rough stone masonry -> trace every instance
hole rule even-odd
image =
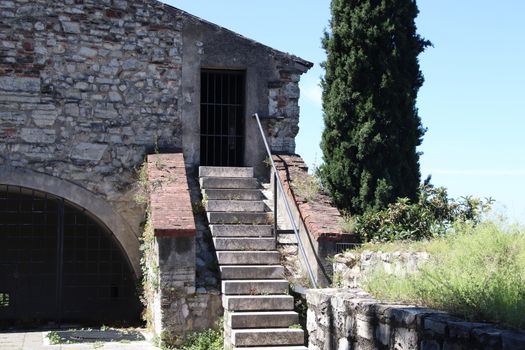
[[[143,162],[145,154],[160,150],[182,149],[190,172],[199,165],[199,130],[200,69],[205,68],[234,69],[246,71],[246,116],[256,112],[266,118],[267,133],[274,151],[293,152],[295,148],[294,138],[298,131],[298,79],[312,64],[302,59],[270,48],[160,2],[151,0],[3,0],[0,6],[0,183],[24,186],[59,195],[82,206],[99,218],[115,235],[126,252],[135,270],[139,275],[139,237],[145,209],[135,203],[135,170]],[[262,170],[264,156],[255,125],[246,120],[245,164]]]
[[[146,209],[135,201],[137,172],[148,153],[182,150],[188,175],[193,177],[200,162],[200,76],[202,68],[244,71],[246,87],[244,104],[246,114],[244,156],[246,166],[254,166],[257,176],[264,176],[267,170],[263,162],[265,155],[256,124],[247,116],[257,113],[261,116],[273,151],[291,153],[295,151],[294,139],[298,131],[299,107],[299,77],[313,65],[300,58],[273,49],[241,36],[226,29],[154,0],[1,0],[0,5],[0,184],[26,187],[59,196],[87,210],[112,232],[126,254],[138,278],[140,274],[140,237]],[[187,329],[196,328],[206,323],[195,320]],[[189,295],[195,288],[186,285]]]

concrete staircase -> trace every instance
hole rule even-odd
[[[272,232],[272,216],[266,209],[258,182],[253,176],[253,169],[244,167],[199,167],[200,183],[212,235],[220,268],[222,283],[223,304],[225,311],[224,321],[225,339],[225,348],[254,350],[261,349],[275,349],[304,350],[304,332],[298,325],[298,315],[294,310],[294,301],[292,296],[288,295],[289,285],[287,280],[283,278],[284,270],[280,263],[280,258]]]

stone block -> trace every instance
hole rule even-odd
[[[432,316],[425,317],[423,323],[423,328],[426,332],[430,331],[434,334],[441,336],[445,336],[446,335],[447,327],[447,320],[438,316],[434,316],[430,315]]]
[[[377,327],[376,326],[376,331],[375,335],[377,340],[383,345],[387,346],[390,344],[391,334],[391,327],[389,324],[379,323]]]
[[[22,128],[21,131],[20,136],[25,142],[32,143],[36,143],[51,144],[55,142],[56,138],[56,134],[54,129],[49,129],[27,128]]]
[[[0,90],[14,91],[29,92],[39,92],[41,88],[40,78],[26,77],[20,77],[4,76],[0,78]]]
[[[356,332],[359,337],[370,340],[374,339],[374,331],[373,318],[360,315],[356,315]]]
[[[63,31],[67,33],[74,34],[76,34],[80,33],[80,26],[78,22],[64,21],[61,22],[61,23]]]
[[[396,328],[394,332],[394,350],[410,350],[418,348],[419,338],[417,332],[413,330],[405,328]]]
[[[71,157],[72,159],[92,161],[100,161],[104,153],[109,146],[106,144],[100,144],[83,142],[76,145],[73,149],[71,153]]]
[[[36,126],[41,127],[53,126],[58,116],[58,114],[56,110],[34,110],[32,113],[32,119]]]

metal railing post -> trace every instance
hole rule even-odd
[[[278,201],[278,197],[277,189],[278,191],[277,184],[277,174],[274,169],[274,179],[273,177],[274,183],[273,189],[274,195],[273,201],[274,207],[274,235],[276,243],[277,243],[278,239],[278,207],[277,209]]]
[[[317,284],[311,267],[299,234],[298,229],[291,210],[290,206],[286,197],[286,193],[280,179],[277,174],[277,169],[273,160],[271,152],[258,115],[256,112],[253,116],[256,120],[266,151],[270,161],[271,166],[274,172],[274,223],[275,239],[277,239],[277,194],[279,190],[282,193],[284,201],[285,208],[297,241],[299,251],[303,258],[309,277],[312,287],[317,288]]]

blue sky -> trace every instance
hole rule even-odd
[[[422,177],[432,174],[433,184],[447,187],[453,197],[472,195],[496,198],[496,208],[513,219],[525,222],[525,23],[525,0],[506,0],[499,2],[484,0],[419,0],[418,4],[420,13],[417,19],[418,33],[435,44],[420,56],[421,68],[425,77],[425,83],[418,94],[418,108],[423,124],[428,130],[419,151],[423,152],[420,160]],[[323,127],[319,80],[323,73],[319,64],[326,58],[320,43],[321,36],[329,21],[329,0],[224,0],[220,1],[200,0],[170,0],[165,2],[277,49],[295,54],[314,63],[314,67],[301,79],[301,113],[300,130],[297,140],[297,152],[311,165],[322,163],[322,154],[319,147],[320,137]]]

